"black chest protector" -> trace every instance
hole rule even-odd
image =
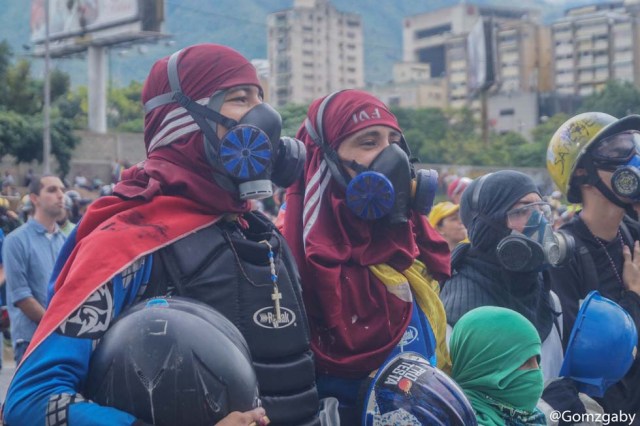
[[[186,237],[154,253],[151,279],[143,297],[178,295],[195,299],[210,305],[231,320],[241,332],[248,343],[259,384],[262,403],[273,425],[321,425],[318,417],[319,403],[315,380],[315,368],[309,342],[309,329],[301,294],[300,279],[291,254],[282,237],[266,217],[252,213],[244,216],[250,226],[241,232],[235,222],[221,222]],[[269,260],[269,247],[264,240],[269,242],[273,250],[280,300],[280,317],[278,321],[273,298],[274,286],[271,280],[271,268]]]

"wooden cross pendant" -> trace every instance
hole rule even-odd
[[[274,290],[272,296],[271,294],[271,298],[274,302],[276,315],[276,321],[278,324],[281,320],[281,315],[280,300],[282,299],[282,295],[279,291],[277,286],[274,286]]]

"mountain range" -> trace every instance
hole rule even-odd
[[[110,81],[117,86],[126,86],[131,81],[142,81],[155,60],[185,46],[203,42],[225,44],[238,50],[250,59],[267,58],[266,45],[267,33],[266,18],[269,13],[293,7],[293,0],[165,0],[165,20],[164,29],[171,37],[152,44],[111,48],[109,59]],[[390,80],[392,64],[402,60],[402,23],[404,17],[454,5],[461,1],[449,0],[331,0],[338,10],[361,14],[364,28],[365,78],[366,82],[384,82]],[[31,48],[29,23],[30,17],[30,2],[22,0],[0,0],[0,40],[7,39],[17,57],[28,55]],[[519,0],[516,7],[540,9],[545,23],[561,17],[567,8],[595,2],[599,0]],[[73,86],[86,84],[87,78],[86,61],[82,57],[69,59],[55,59],[53,65],[71,74]],[[466,3],[513,6],[513,0],[474,0]],[[36,74],[42,70],[41,60],[34,59],[34,70]]]

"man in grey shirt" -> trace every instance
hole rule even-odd
[[[54,176],[44,176],[31,181],[29,197],[35,209],[34,215],[23,225],[7,236],[2,248],[2,256],[5,271],[7,291],[7,305],[11,322],[11,331],[15,360],[19,364],[45,310],[47,294],[47,286],[59,252],[65,240],[56,222],[64,207],[64,187],[60,179]]]

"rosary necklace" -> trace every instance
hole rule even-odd
[[[275,264],[275,257],[272,246],[266,239],[259,242],[264,244],[269,248],[268,256],[270,268],[270,278],[273,285],[273,291],[271,298],[274,304],[274,308],[276,317],[274,326],[277,328],[281,320],[281,307],[282,293],[279,292],[278,281],[278,277]],[[235,259],[240,271],[246,280],[253,286],[258,287],[258,285],[251,280],[242,266],[242,263],[238,254],[232,242],[230,237],[226,231],[224,231],[224,238],[228,243],[234,254]]]
[[[621,276],[614,262],[605,245],[600,238],[596,237],[591,230],[587,227],[591,235],[600,246],[603,250],[619,283],[624,287],[624,284]],[[622,249],[624,252],[624,242],[621,234],[620,229],[618,229],[616,237],[620,243]]]
[[[266,244],[269,249],[268,257],[270,264],[271,280],[273,284],[273,292],[271,296],[272,301],[273,299],[276,316],[276,324],[279,324],[281,319],[281,315],[280,300],[282,299],[282,295],[279,291],[278,284],[278,277],[275,266],[274,255],[271,244],[266,240],[264,240],[259,242]]]

